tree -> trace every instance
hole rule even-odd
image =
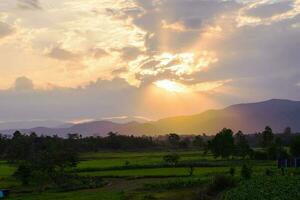
[[[224,128],[223,130],[216,135],[210,143],[210,149],[216,158],[217,157],[221,156],[223,158],[227,158],[232,155],[233,155],[234,151],[234,142],[233,133],[231,129],[228,129]]]
[[[280,137],[276,137],[275,141],[270,144],[266,149],[268,155],[268,159],[274,160],[280,157],[285,154],[285,152],[282,140]]]
[[[292,130],[291,127],[286,127],[284,131],[284,134],[287,135],[291,135],[292,134]]]
[[[180,136],[178,134],[172,133],[168,135],[168,141],[170,145],[174,148],[178,147],[180,140]]]
[[[296,136],[298,137],[294,137],[291,142],[290,147],[290,152],[292,155],[292,156],[296,157],[300,157],[300,136]]]
[[[196,136],[193,141],[192,143],[194,144],[192,145],[198,148],[201,149],[203,148],[205,144],[204,145],[204,141],[202,137],[203,136]]]
[[[262,133],[262,144],[261,144],[263,148],[267,148],[268,147],[272,144],[274,137],[274,135],[272,130],[268,125],[266,128],[265,126],[265,130]]]
[[[44,186],[51,182],[55,182],[62,175],[66,174],[65,169],[69,167],[75,167],[78,161],[78,153],[72,141],[56,137],[39,137],[35,134],[28,135],[23,135],[17,131],[13,137],[10,141],[7,149],[6,158],[11,162],[17,165],[17,170],[15,175],[23,184],[27,184],[31,181],[39,184]]]
[[[191,142],[189,138],[184,138],[183,140],[179,141],[178,146],[183,149],[185,149],[189,147]]]
[[[242,131],[238,131],[238,133],[236,133],[234,138],[235,142],[235,155],[238,156],[245,158],[248,154],[249,156],[250,151],[250,147],[247,140],[245,135],[244,135]]]

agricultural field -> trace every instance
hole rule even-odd
[[[144,200],[151,199],[174,200],[178,199],[183,200],[192,200],[197,199],[202,190],[208,187],[216,175],[223,175],[230,176],[230,167],[235,166],[234,179],[240,180],[240,173],[242,164],[246,162],[252,166],[253,173],[255,177],[265,176],[266,168],[279,173],[276,167],[276,163],[272,161],[254,161],[237,159],[233,158],[227,159],[216,159],[210,154],[205,155],[200,151],[181,151],[176,152],[180,157],[179,162],[175,166],[166,165],[163,157],[171,152],[104,152],[81,154],[80,161],[75,169],[70,171],[84,177],[101,177],[104,185],[98,188],[86,189],[66,192],[48,191],[41,193],[37,192],[29,193],[20,189],[20,183],[11,176],[14,172],[15,168],[4,162],[0,162],[0,186],[3,188],[11,188],[12,192],[9,199],[15,200],[19,199],[38,200],[58,199],[67,200],[71,199],[86,200],[92,199],[109,200]],[[237,188],[226,192],[226,200],[236,199],[239,190],[247,192],[247,186],[248,182],[243,182]],[[254,182],[249,184],[255,185],[257,179],[253,179]],[[190,165],[194,165],[193,169],[192,175]],[[217,194],[221,195],[225,192]],[[221,198],[217,195],[216,198]]]

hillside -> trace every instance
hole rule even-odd
[[[122,124],[109,121],[96,121],[73,125],[73,126],[65,128],[50,128],[40,127],[29,129],[24,129],[20,131],[27,133],[34,132],[41,134],[50,135],[56,134],[61,135],[65,135],[69,133],[79,133],[85,136],[99,135],[104,136],[110,131],[117,132],[121,134],[131,135],[152,135],[165,134],[173,132],[184,134],[199,134],[204,133],[209,134],[213,134],[225,127],[231,128],[235,131],[242,130],[246,133],[254,133],[262,130],[267,125],[271,126],[275,132],[279,132],[289,125],[294,131],[300,132],[300,101],[295,101],[274,99],[272,100],[255,103],[241,104],[233,105],[221,110],[210,110],[196,115],[172,117],[163,119],[156,121],[144,123],[136,122],[131,122]],[[16,130],[2,130],[2,134],[11,134]]]

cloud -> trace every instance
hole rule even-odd
[[[299,99],[299,66],[300,28],[299,1],[267,0],[244,1],[224,0],[161,0],[105,1],[93,0],[53,0],[51,6],[42,6],[46,12],[34,12],[15,9],[15,1],[10,1],[1,9],[8,14],[0,19],[0,38],[11,34],[17,29],[15,36],[4,45],[0,45],[0,55],[1,59],[0,72],[3,78],[1,87],[6,88],[15,78],[17,74],[25,74],[33,80],[35,85],[29,80],[24,79],[16,83],[18,90],[0,91],[1,104],[0,119],[13,118],[26,118],[29,112],[35,118],[50,118],[60,116],[65,119],[83,119],[90,118],[97,119],[102,117],[139,115],[156,118],[168,115],[194,113],[200,104],[206,109],[207,102],[198,103],[203,99],[212,99],[222,105],[226,105],[243,101],[255,101],[270,98],[284,98]],[[162,80],[166,80],[182,84],[182,87],[192,88],[194,95],[179,97],[188,104],[183,103],[174,96],[156,90],[153,83]],[[38,9],[42,7],[38,1],[22,1],[27,9]],[[152,102],[156,99],[149,94],[160,93],[155,98],[160,100],[165,97],[166,102]],[[48,84],[58,85],[45,90],[37,89]],[[32,95],[19,91],[23,90],[31,91]],[[174,111],[174,105],[179,105],[178,110]],[[169,109],[163,109],[169,105]]]
[[[112,74],[116,76],[119,76],[120,75],[128,72],[128,69],[126,67],[123,67],[116,69],[112,71]]]
[[[140,55],[143,53],[139,48],[132,46],[129,46],[125,47],[121,48],[123,49],[118,50],[121,54],[121,58],[126,61],[134,60]]]
[[[39,0],[17,0],[18,4],[18,8],[23,9],[35,10],[39,10],[43,8],[41,6]]]
[[[0,39],[7,36],[12,34],[13,32],[14,34],[14,30],[13,27],[12,27],[8,24],[0,21]]]
[[[20,77],[16,79],[14,85],[13,89],[17,91],[32,91],[34,89],[34,85],[32,80],[28,78],[23,76],[24,77]]]
[[[101,48],[94,48],[90,50],[90,51],[94,58],[98,59],[106,56],[109,56],[109,53],[108,52]]]
[[[257,17],[264,18],[272,17],[272,16],[280,14],[285,13],[290,10],[293,9],[293,1],[289,0],[285,0],[287,1],[277,2],[273,2],[269,4],[260,4],[253,8],[249,9],[246,13],[249,15]]]
[[[54,47],[47,53],[47,57],[48,56],[55,59],[64,61],[68,60],[67,61],[73,60],[79,57],[75,54],[71,52],[60,47]]]

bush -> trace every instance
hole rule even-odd
[[[242,167],[241,172],[241,176],[245,179],[250,179],[252,175],[253,172],[251,166],[250,166],[246,164],[245,163]]]

